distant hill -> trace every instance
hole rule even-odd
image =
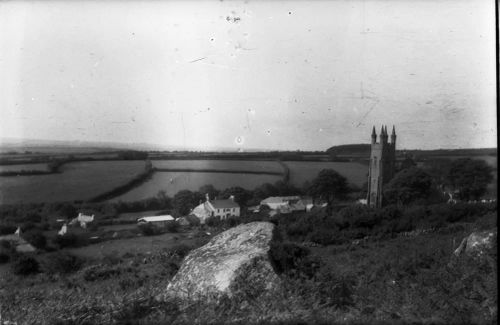
[[[420,158],[429,157],[464,156],[497,156],[497,148],[479,148],[475,149],[467,148],[463,149],[441,149],[427,150],[409,149],[397,150],[397,155],[402,156],[407,154],[411,156],[419,157]],[[349,144],[347,145],[341,145],[331,147],[325,151],[331,156],[344,157],[358,157],[369,158],[371,144]]]
[[[369,144],[350,144],[346,145],[333,146],[325,151],[332,156],[338,156],[361,157],[369,157],[370,153],[371,145]]]

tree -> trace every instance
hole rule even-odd
[[[241,206],[246,206],[246,202],[253,197],[251,192],[240,187],[232,187],[227,189],[226,189],[220,193],[220,196],[225,199],[227,199],[231,196],[235,196],[234,197],[235,202],[239,204]]]
[[[461,158],[463,159],[458,159],[452,162],[446,178],[450,185],[459,192],[458,194],[459,198],[465,200],[478,199],[486,193],[487,187],[491,182],[493,180],[492,169],[484,160],[478,160],[467,158]]]
[[[407,169],[412,167],[416,167],[417,165],[413,159],[408,155],[407,155],[403,161],[401,163],[400,170],[402,170]]]
[[[268,183],[264,183],[254,189],[253,194],[254,198],[260,201],[269,197],[276,196],[278,195],[278,189],[272,184]]]
[[[301,190],[289,183],[281,180],[278,180],[274,185],[276,189],[279,196],[287,196],[301,194]]]
[[[77,210],[72,204],[68,203],[64,204],[59,208],[59,211],[60,215],[65,217],[68,219],[72,219],[76,217],[77,215]]]
[[[318,176],[314,179],[309,189],[309,194],[314,198],[318,198],[324,200],[328,203],[328,211],[331,211],[333,202],[337,199],[341,199],[345,198],[349,190],[346,178],[334,170],[332,169],[324,169],[319,172]]]
[[[416,201],[427,200],[435,198],[438,194],[437,190],[434,184],[433,179],[428,173],[421,169],[416,167],[410,167],[399,172],[395,176],[384,188],[384,199],[387,203],[391,204],[406,205]]]
[[[192,209],[198,204],[199,200],[199,194],[193,192],[188,190],[182,190],[175,194],[173,201],[173,206],[176,211],[182,216],[189,214]]]
[[[198,191],[200,194],[204,195],[208,194],[210,199],[213,200],[219,195],[220,191],[216,189],[213,185],[209,184],[207,184],[202,186],[201,186]]]

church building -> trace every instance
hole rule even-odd
[[[377,135],[373,126],[373,129],[371,139],[371,150],[369,166],[368,187],[367,205],[375,207],[381,207],[383,202],[383,186],[391,180],[395,173],[396,155],[395,157],[396,147],[396,138],[395,127],[393,126],[391,137],[391,142],[388,142],[388,136],[387,127],[382,126],[380,134],[380,141],[377,143]]]

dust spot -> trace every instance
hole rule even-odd
[[[237,136],[235,139],[235,143],[238,145],[243,145],[244,141],[244,140],[243,136]]]
[[[232,11],[233,15],[231,16],[226,16],[226,21],[235,23],[239,23],[241,21],[241,17],[236,16],[234,11],[233,13]]]

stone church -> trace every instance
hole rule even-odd
[[[383,186],[391,180],[395,174],[396,154],[396,138],[395,127],[393,126],[390,142],[388,142],[388,137],[387,126],[382,126],[380,134],[380,141],[377,143],[377,135],[374,126],[371,137],[371,150],[369,166],[367,205],[375,207],[381,207],[383,202]]]

